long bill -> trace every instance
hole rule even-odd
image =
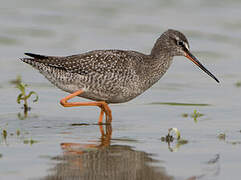
[[[184,51],[186,52],[185,58],[186,57],[193,62],[206,73],[211,77],[217,82],[219,83],[219,80],[209,71],[199,62],[195,56],[191,54],[188,50]]]

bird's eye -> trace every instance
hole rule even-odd
[[[177,45],[180,46],[184,46],[184,42],[182,41],[177,41]]]

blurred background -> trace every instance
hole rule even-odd
[[[182,1],[174,0],[165,1],[155,0],[146,1],[128,0],[77,1],[71,0],[56,0],[46,1],[16,0],[6,1],[2,0],[0,10],[0,125],[1,130],[0,147],[0,179],[72,179],[76,178],[89,179],[112,179],[190,179],[237,179],[240,174],[240,163],[241,133],[240,119],[241,99],[241,73],[240,69],[241,43],[241,2],[237,0],[224,1],[216,0],[211,1],[205,0],[186,0]],[[47,55],[63,56],[81,53],[97,49],[125,49],[149,53],[157,38],[169,28],[179,30],[187,36],[192,53],[221,81],[219,85],[184,57],[176,57],[171,67],[161,80],[143,95],[128,103],[117,105],[112,105],[113,115],[112,134],[103,139],[97,125],[84,126],[74,126],[73,124],[97,122],[99,110],[92,107],[64,108],[59,105],[59,100],[68,94],[51,85],[44,77],[31,67],[23,63],[18,59],[24,57],[24,52],[29,52]],[[32,90],[38,93],[40,100],[36,103],[30,103],[31,109],[27,117],[23,117],[21,106],[16,101],[19,91],[13,83],[17,76],[21,76],[22,81],[28,85],[27,92]],[[174,140],[170,143],[163,142],[161,137],[165,137],[170,127],[176,127],[180,130],[183,141]],[[4,129],[8,132],[8,137],[4,138]],[[199,113],[197,117],[195,112]]]

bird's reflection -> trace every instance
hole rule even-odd
[[[103,125],[99,125],[99,128],[101,133],[101,137],[99,142],[89,144],[77,143],[61,143],[61,146],[64,151],[64,152],[66,155],[73,154],[82,154],[87,152],[88,151],[100,150],[101,149],[110,146],[111,137],[112,133],[112,126],[110,125],[106,125],[105,128],[105,132]]]
[[[125,145],[111,145],[111,141],[112,129],[111,125],[106,125],[104,128],[101,124],[100,127],[101,137],[99,142],[90,144],[72,143],[62,143],[61,146],[64,151],[63,155],[52,158],[57,161],[56,166],[50,170],[51,174],[47,176],[43,179],[50,180],[55,180],[57,179],[66,180],[76,179],[87,180],[147,180],[145,179],[152,180],[156,179],[169,180],[174,178],[168,175],[167,175],[163,167],[154,167],[152,163],[158,162],[152,158],[150,154],[142,151],[135,151],[132,147]]]

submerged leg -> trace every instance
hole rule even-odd
[[[109,107],[107,103],[103,101],[89,102],[66,102],[69,100],[83,93],[85,91],[81,90],[79,90],[71,94],[60,100],[60,104],[65,107],[83,106],[97,106],[102,109],[101,110],[98,123],[101,124],[102,124],[103,118],[104,112],[106,116],[106,123],[111,123],[112,119],[111,109]]]
[[[102,124],[104,114],[104,110],[101,108],[100,116],[99,117],[98,124]]]

